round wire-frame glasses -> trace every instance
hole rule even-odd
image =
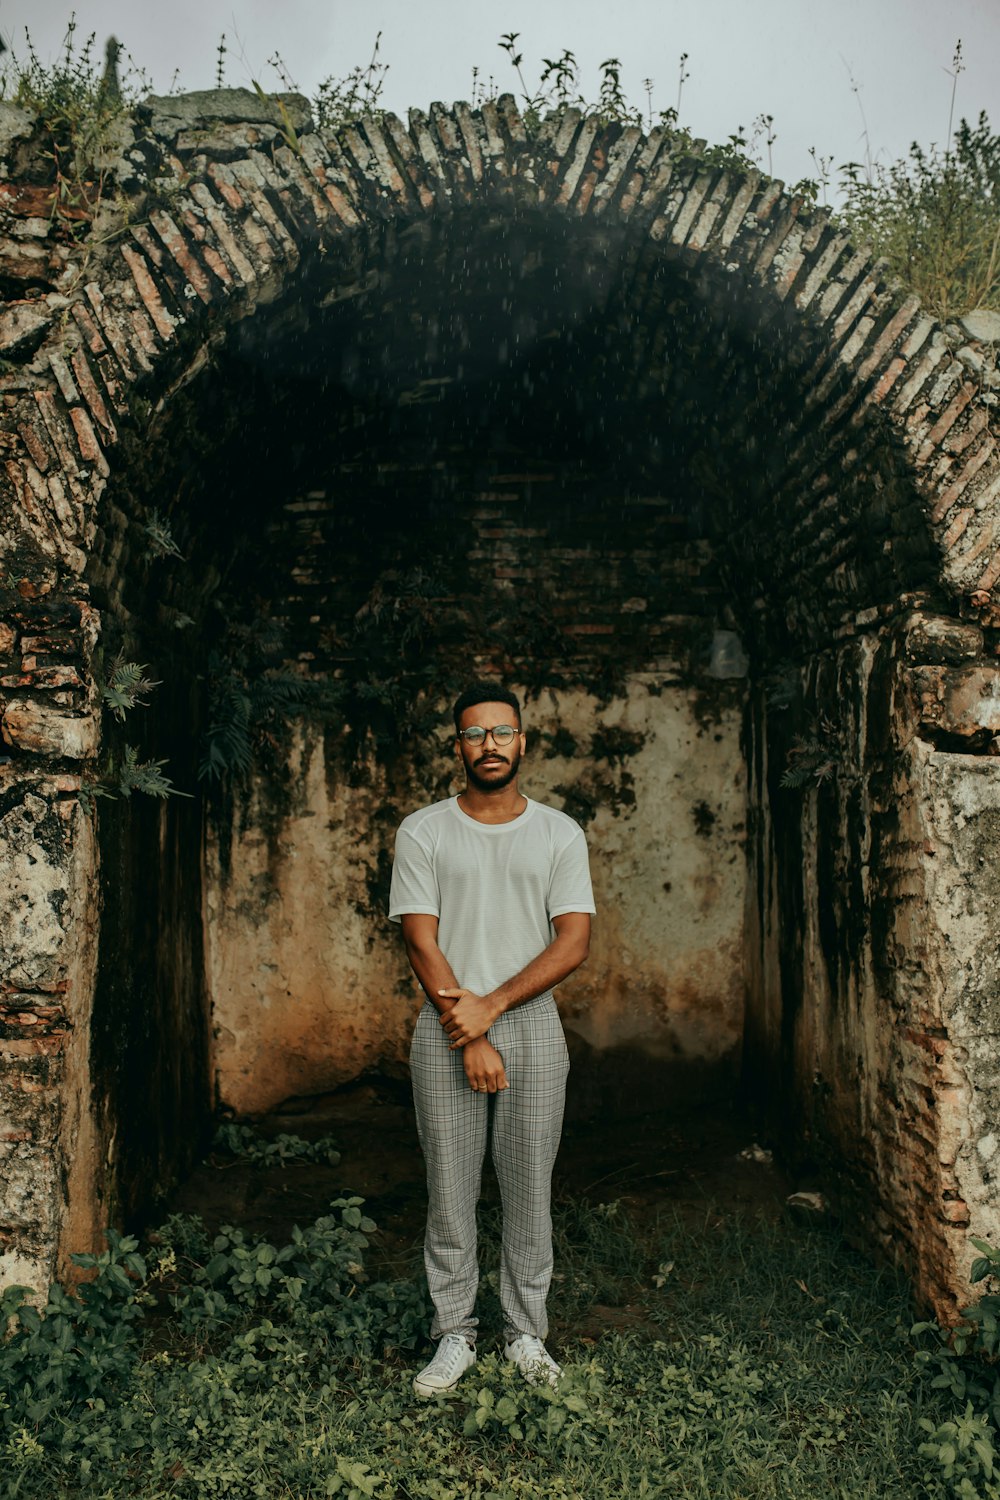
[[[488,729],[478,726],[471,726],[458,732],[458,738],[465,740],[470,746],[478,746],[484,743],[488,735],[492,737],[495,745],[500,746],[505,746],[510,744],[519,731],[516,727],[509,725],[499,725]]]

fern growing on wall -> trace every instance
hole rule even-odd
[[[130,745],[125,748],[124,757],[118,771],[118,788],[123,798],[128,799],[134,790],[163,800],[171,796],[191,796],[173,786],[172,781],[162,773],[161,768],[168,763],[165,759],[140,762],[136,748]]]
[[[219,646],[210,653],[207,666],[207,724],[198,771],[199,779],[217,783],[227,778],[246,780],[260,749],[270,740],[274,742],[289,721],[331,694],[331,684],[315,683],[270,665],[281,646],[278,634],[269,622],[254,621],[247,625],[231,624]]]
[[[145,678],[146,666],[133,662],[125,662],[120,655],[114,663],[109,678],[100,688],[102,700],[119,722],[124,722],[126,713],[137,706],[145,706],[148,694],[161,683]]]

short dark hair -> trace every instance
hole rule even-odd
[[[470,684],[459,696],[454,703],[453,711],[456,733],[461,729],[461,717],[467,709],[482,703],[503,703],[512,708],[517,716],[517,721],[519,728],[521,723],[521,710],[517,696],[509,689],[497,681],[482,679]]]

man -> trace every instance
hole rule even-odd
[[[525,746],[518,698],[499,683],[475,682],[454,704],[455,752],[466,776],[464,792],[407,816],[397,832],[389,915],[401,924],[408,957],[427,998],[417,1020],[410,1057],[418,1132],[427,1167],[429,1205],[424,1260],[435,1311],[430,1335],[439,1342],[434,1358],[413,1382],[417,1395],[432,1396],[452,1388],[475,1361],[477,1283],[476,1210],[488,1132],[503,1204],[500,1298],[504,1318],[505,1354],[529,1380],[556,1381],[560,1369],[546,1349],[546,1299],[552,1272],[551,1177],[561,1130],[569,1058],[552,990],[587,957],[593,904],[585,838],[567,815],[522,796],[517,777]]]

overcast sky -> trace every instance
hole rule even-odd
[[[183,89],[213,87],[220,34],[226,34],[225,83],[247,87],[255,76],[268,88],[282,87],[268,61],[277,51],[298,88],[310,95],[322,80],[368,61],[377,31],[382,32],[381,57],[389,65],[382,103],[402,115],[410,105],[470,98],[473,65],[517,93],[517,78],[497,44],[501,32],[520,31],[528,83],[536,81],[542,61],[569,47],[577,56],[587,97],[596,96],[602,58],[619,57],[628,94],[644,106],[643,79],[654,79],[654,109],[677,104],[679,54],[688,53],[680,119],[696,134],[718,142],[763,112],[774,116],[773,171],[789,182],[813,173],[809,147],[838,163],[865,155],[865,118],[872,152],[887,160],[905,153],[911,141],[945,142],[953,82],[948,76],[957,40],[962,40],[965,71],[959,76],[955,119],[988,110],[994,129],[1000,129],[1000,0],[617,0],[508,0],[493,6],[478,0],[249,0],[76,0],[77,37],[116,35],[150,76],[156,91],[168,91],[176,69]],[[0,0],[0,31],[19,56],[25,54],[25,25],[43,62],[57,56],[71,8],[60,0]]]

